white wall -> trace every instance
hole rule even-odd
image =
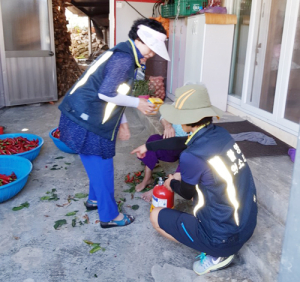
[[[128,34],[131,27],[134,21],[137,19],[144,18],[140,15],[131,7],[124,1],[117,1],[116,4],[116,44],[123,42],[128,40]],[[150,3],[132,2],[129,1],[130,4],[143,15],[143,16],[148,18],[152,16],[152,10],[154,3]]]

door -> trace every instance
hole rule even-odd
[[[258,5],[257,13],[260,15],[257,19],[257,29],[255,30],[254,47],[254,59],[252,62],[252,68],[253,70],[249,88],[250,92],[247,98],[247,104],[263,110],[272,114],[273,112],[279,64],[281,53],[282,40],[285,17],[286,4],[287,0],[262,0]]]
[[[6,106],[16,105],[57,100],[56,71],[53,29],[52,8],[52,4],[51,0],[0,0],[0,25],[1,47],[3,76],[5,97],[5,102]]]

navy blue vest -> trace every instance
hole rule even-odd
[[[129,73],[128,80],[124,82],[132,88],[135,66],[135,60],[131,44],[129,41],[120,43],[113,48],[100,55],[86,71],[82,75],[79,79],[66,94],[59,108],[67,117],[84,128],[109,140],[114,140],[116,136],[116,132],[123,113],[126,107],[116,106],[112,112],[109,119],[103,124],[102,123],[104,117],[106,104],[108,103],[98,98],[98,92],[103,80],[103,71],[112,54],[116,52],[122,52],[130,54],[132,57],[133,63]]]
[[[216,246],[221,244],[236,245],[247,241],[252,235],[256,225],[257,211],[256,194],[256,190],[251,171],[245,158],[237,145],[230,135],[225,129],[211,124],[206,128],[201,130],[191,139],[185,152],[190,153],[206,161],[207,165],[213,176],[215,182],[211,185],[205,185],[200,181],[199,185],[200,195],[194,199],[196,205],[194,211],[200,222],[199,226],[208,237],[211,242]],[[199,206],[199,198],[203,204]]]

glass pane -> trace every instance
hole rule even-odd
[[[234,12],[237,16],[237,24],[235,29],[234,40],[234,47],[232,56],[231,71],[230,83],[229,88],[229,94],[237,98],[241,98],[242,92],[243,80],[245,64],[247,43],[248,43],[248,35],[250,19],[252,0],[235,0]]]
[[[257,39],[255,53],[254,70],[251,95],[248,99],[248,103],[259,108],[271,113],[273,112],[274,101],[278,70],[279,63],[284,22],[286,5],[287,0],[263,0],[261,6],[259,28],[257,34]]]
[[[289,120],[294,122],[299,123],[300,119],[300,62],[300,8],[299,6],[298,18],[295,37],[293,54],[292,59],[290,74],[288,89],[286,104],[285,109],[285,113],[284,117]]]
[[[50,35],[49,28],[48,5],[47,0],[1,0],[2,11],[2,15],[4,26],[4,31],[5,51],[11,51],[36,50],[50,50]]]

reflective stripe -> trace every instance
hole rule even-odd
[[[108,102],[105,109],[104,117],[102,123],[103,124],[108,120],[110,116],[116,105],[117,104],[111,103],[113,102]],[[127,95],[129,93],[130,87],[130,86],[125,83],[120,84],[117,90],[117,93],[123,95]]]
[[[185,98],[184,97],[188,95],[192,92],[196,90],[193,89],[191,89],[187,91],[180,96],[177,100],[175,106],[175,108],[178,108],[178,106],[181,100]]]
[[[78,88],[86,83],[90,75],[94,73],[102,63],[103,63],[110,58],[113,53],[112,51],[106,51],[100,59],[93,65],[89,68],[85,74],[77,83],[70,93],[70,95],[74,93]]]
[[[186,100],[194,93],[195,93],[195,90],[193,91],[186,96],[183,100],[178,107],[179,110],[182,108]]]
[[[198,194],[198,202],[194,209],[194,215],[196,218],[196,214],[199,209],[203,207],[204,203],[204,197],[198,185],[196,185],[196,190]]]
[[[227,185],[227,192],[229,199],[233,206],[235,210],[234,213],[234,218],[236,223],[239,227],[239,219],[237,209],[238,211],[239,205],[239,204],[236,198],[236,190],[233,183],[233,179],[231,174],[224,163],[219,156],[216,156],[209,160],[208,161],[210,164],[219,175],[221,177],[226,181]]]

